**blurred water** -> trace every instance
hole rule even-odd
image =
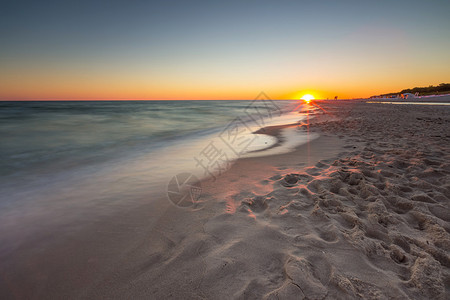
[[[163,194],[171,177],[181,172],[191,172],[200,177],[208,175],[196,163],[195,158],[212,142],[227,148],[218,137],[237,118],[245,121],[251,131],[256,130],[264,125],[292,123],[305,117],[291,110],[299,104],[294,101],[276,101],[279,110],[272,115],[266,115],[262,123],[257,117],[258,108],[263,112],[266,107],[263,103],[247,101],[102,101],[98,102],[0,102],[0,241],[9,236],[9,242],[4,241],[3,246],[8,246],[12,239],[25,232],[31,234],[30,227],[59,226],[106,214],[140,201],[151,201],[152,197]],[[274,138],[266,135],[251,135],[256,137],[245,152],[238,155],[229,149],[226,153],[231,161],[240,156],[253,155],[251,151],[269,148],[278,141]],[[296,137],[298,143],[304,142],[305,137],[299,133]],[[279,148],[281,152],[288,150]],[[296,144],[288,143],[291,147]]]
[[[77,164],[107,159],[123,151],[131,151],[137,148],[163,146],[166,142],[192,134],[205,134],[202,131],[219,127],[242,113],[248,103],[243,101],[120,101],[110,102],[0,102],[0,135],[1,139],[0,154],[2,158],[0,162],[1,175],[10,174],[24,169],[29,170],[34,164],[61,163]]]

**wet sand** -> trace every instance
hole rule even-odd
[[[105,298],[248,299],[445,299],[450,292],[450,107],[406,105],[369,104],[362,101],[328,101],[314,103],[323,110],[308,126],[310,133],[320,133],[321,137],[286,154],[237,160],[231,169],[213,181],[202,182],[201,203],[192,208],[178,208],[164,198],[121,213],[106,220],[101,220],[62,239],[49,238],[26,245],[4,260],[0,269],[0,293],[2,299]]]

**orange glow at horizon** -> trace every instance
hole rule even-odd
[[[309,95],[316,99],[332,99],[337,95],[339,99],[364,98],[386,92],[399,91],[408,87],[434,85],[438,84],[435,78],[425,81],[416,81],[403,77],[399,78],[399,82],[384,84],[380,81],[370,82],[370,80],[352,79],[331,84],[325,80],[321,86],[316,83],[301,83],[295,82],[294,78],[277,78],[269,83],[260,82],[254,78],[240,78],[240,81],[215,79],[211,78],[186,81],[184,77],[167,76],[163,77],[138,75],[133,74],[128,77],[115,74],[105,74],[101,72],[92,75],[72,74],[68,72],[59,76],[50,72],[43,74],[37,71],[31,72],[7,72],[9,76],[3,76],[0,70],[0,100],[158,100],[252,100],[263,90],[271,99],[278,100],[300,99],[306,100],[305,96]],[[308,86],[308,89],[298,89],[301,85]],[[358,84],[349,86],[353,81]]]
[[[14,25],[1,33],[2,47],[0,57],[0,100],[253,100],[262,90],[273,100],[298,100],[308,94],[318,100],[363,98],[386,93],[398,93],[404,89],[434,85],[450,82],[449,53],[450,40],[442,37],[449,36],[448,14],[450,3],[430,5],[425,1],[415,1],[414,5],[384,5],[372,0],[362,5],[338,4],[331,0],[327,5],[314,2],[289,1],[281,5],[265,3],[256,6],[235,1],[206,4],[177,1],[177,6],[163,1],[157,2],[139,1],[134,5],[113,2],[99,12],[87,2],[76,4],[80,9],[73,9],[70,3],[55,5],[44,3],[25,5],[9,0],[11,6],[2,21]],[[264,46],[256,49],[252,41],[260,41]],[[381,17],[367,18],[367,11]],[[398,15],[410,16],[398,23]],[[311,12],[298,17],[298,10]],[[317,18],[321,19],[320,25],[311,26]],[[272,19],[270,23],[258,21],[262,19]]]

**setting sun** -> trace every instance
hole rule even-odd
[[[303,100],[307,102],[309,102],[314,99],[314,98],[315,97],[310,94],[304,94],[306,95],[302,96],[301,100]]]

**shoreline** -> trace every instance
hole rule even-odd
[[[443,299],[450,291],[450,225],[448,215],[450,208],[450,138],[446,133],[450,120],[450,108],[391,106],[380,104],[367,104],[361,101],[317,101],[329,114],[319,115],[310,124],[311,132],[321,131],[321,137],[299,147],[293,152],[261,157],[241,158],[226,172],[213,181],[202,181],[202,206],[197,209],[180,209],[171,204],[167,198],[148,203],[101,221],[60,241],[53,241],[36,252],[18,251],[13,262],[9,262],[0,269],[1,275],[17,274],[7,278],[23,287],[16,296],[23,298],[29,296],[87,298],[111,297],[236,298],[356,298]],[[3,284],[0,294],[15,295],[14,291]],[[27,273],[33,274],[39,269],[40,277],[26,278]]]
[[[100,282],[108,278],[111,267],[118,264],[118,269],[122,268],[124,262],[120,260],[133,247],[141,247],[143,243],[165,247],[168,233],[165,228],[173,225],[165,224],[166,220],[177,220],[178,224],[192,223],[192,213],[205,214],[202,219],[211,215],[211,206],[203,207],[198,210],[194,208],[189,209],[177,207],[170,202],[165,194],[139,205],[135,205],[130,210],[124,207],[123,211],[93,221],[80,228],[56,228],[19,246],[14,251],[13,255],[7,252],[3,257],[8,260],[0,270],[0,274],[9,277],[8,273],[24,274],[28,267],[24,262],[35,261],[36,266],[32,269],[49,270],[60,270],[55,273],[48,273],[44,279],[35,281],[24,281],[20,283],[30,289],[22,291],[18,294],[19,298],[25,298],[34,294],[44,284],[49,281],[55,281],[55,285],[42,292],[47,295],[53,295],[57,297],[70,297],[74,294],[91,295],[94,291],[94,282]],[[232,168],[236,173],[240,170],[250,171],[246,176],[260,175],[260,179],[264,180],[267,172],[271,172],[272,164],[266,161],[267,155],[257,157],[239,158]],[[281,129],[298,125],[293,124],[268,126],[265,133],[281,138]],[[202,185],[211,193],[216,194],[216,188],[222,184],[213,182],[209,179],[202,180]],[[328,137],[321,137],[310,142],[320,148],[328,142],[334,143]],[[291,152],[280,154],[273,154],[268,156],[284,162],[286,155],[295,154]],[[248,166],[265,163],[265,171],[254,169],[252,173]],[[10,295],[9,287],[0,285],[0,295]],[[27,250],[38,244],[42,244],[40,253],[31,252]],[[303,153],[310,145],[301,144],[294,152]],[[231,174],[229,170],[218,178],[236,181],[228,178]],[[186,231],[185,224],[177,228],[181,233]],[[85,269],[83,278],[79,277],[80,268]],[[74,261],[66,261],[66,256],[71,256]],[[218,204],[208,199],[207,204]],[[12,276],[11,281],[21,280]],[[320,154],[314,158],[319,161]],[[68,286],[62,282],[71,282]],[[211,198],[210,193],[204,197]],[[109,283],[105,288],[110,289]]]

